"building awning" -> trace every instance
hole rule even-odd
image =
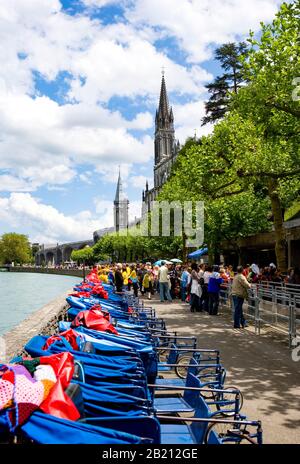
[[[207,254],[208,252],[208,248],[202,248],[188,255],[188,258],[191,258],[196,259],[201,257],[202,256]]]

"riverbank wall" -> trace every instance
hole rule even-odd
[[[58,323],[60,320],[64,320],[66,312],[69,306],[66,301],[66,293],[54,299],[32,314],[18,325],[2,336],[1,343],[1,360],[7,362],[14,357],[24,353],[24,346],[33,336],[41,334],[46,335],[51,335],[57,331]]]
[[[80,277],[84,278],[84,273],[83,269],[69,269],[47,268],[30,267],[14,266],[7,266],[6,269],[10,272],[36,273],[46,274],[63,275]],[[86,275],[89,271],[88,268],[87,270],[86,268]]]

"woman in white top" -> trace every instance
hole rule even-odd
[[[192,267],[191,278],[191,287],[190,294],[191,292],[190,304],[190,308],[191,312],[198,312],[201,310],[200,307],[200,300],[202,293],[202,291],[200,283],[200,278],[197,264],[193,263],[191,267]]]

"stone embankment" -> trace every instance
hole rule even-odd
[[[52,334],[56,332],[59,321],[64,319],[68,306],[66,299],[66,294],[63,294],[50,302],[32,314],[18,325],[3,335],[4,346],[5,350],[5,361],[7,362],[12,358],[23,353],[24,351],[24,345],[34,336],[40,334]]]
[[[10,272],[36,273],[48,274],[61,275],[66,275],[70,276],[83,277],[84,273],[83,269],[69,269],[51,268],[34,267],[11,266],[6,266],[5,268]],[[89,271],[88,268],[87,270],[86,268],[86,275]]]

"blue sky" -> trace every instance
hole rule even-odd
[[[197,129],[197,136],[209,132],[211,127],[202,128],[200,121],[204,114],[205,84],[220,72],[218,65],[213,59],[213,50],[222,43],[245,39],[250,29],[259,32],[261,21],[268,22],[272,20],[280,4],[279,0],[91,0],[14,0],[2,0],[0,6],[1,55],[0,82],[0,233],[14,231],[28,234],[32,242],[53,243],[90,238],[94,230],[112,225],[112,207],[119,164],[131,207],[131,217],[139,215],[142,190],[147,178],[152,185],[154,113],[158,103],[162,67],[164,67],[170,102],[174,109],[176,134],[181,143]]]

